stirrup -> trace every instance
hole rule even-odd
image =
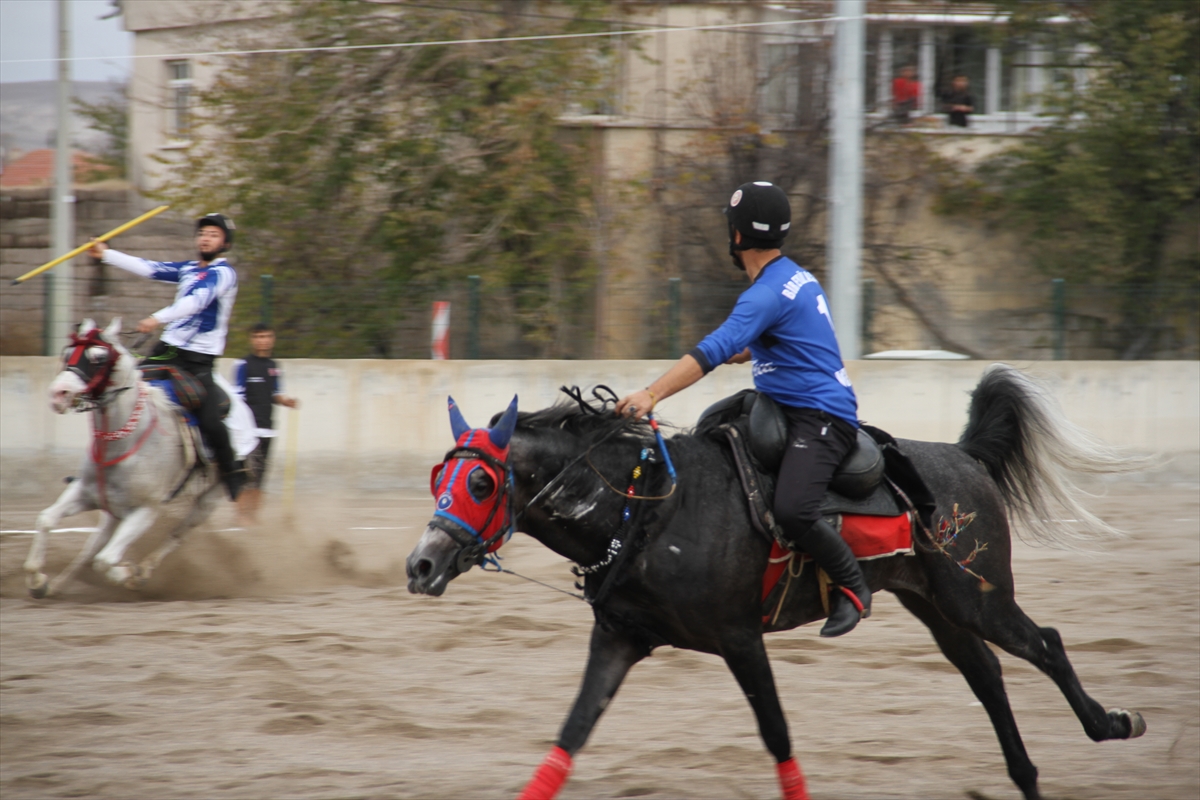
[[[871,613],[871,609],[864,606],[862,602],[854,591],[844,586],[837,585],[833,587],[841,591],[852,603],[860,614],[860,620],[870,617]]]
[[[831,627],[834,623],[834,612],[839,606],[831,602],[831,607],[826,623],[820,631],[820,636],[824,638],[833,638],[851,632],[864,619],[870,615],[870,609],[865,607],[853,591],[844,586],[834,586],[851,601],[856,617],[851,620],[839,620],[840,629],[832,630]]]

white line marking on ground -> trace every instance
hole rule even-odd
[[[83,533],[90,533],[95,532],[98,528],[90,527],[84,528],[68,528],[52,529],[50,533],[78,532]],[[17,534],[35,534],[36,530],[15,530],[0,530],[0,535]]]

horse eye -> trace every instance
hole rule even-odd
[[[491,476],[484,470],[480,468],[477,468],[470,473],[467,484],[468,490],[474,499],[481,502],[491,496],[495,488],[495,483]]]

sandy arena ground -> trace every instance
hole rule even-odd
[[[548,751],[575,695],[592,619],[587,605],[530,582],[472,571],[437,599],[407,594],[402,564],[433,509],[426,494],[409,490],[329,496],[304,491],[290,522],[277,495],[268,497],[268,523],[236,531],[227,507],[168,559],[142,595],[101,586],[90,574],[58,600],[27,600],[20,568],[31,538],[21,532],[0,534],[0,797],[25,798],[507,798],[515,796]],[[1109,484],[1095,508],[1132,536],[1090,556],[1018,545],[1015,557],[1019,602],[1037,622],[1059,629],[1085,688],[1103,705],[1141,710],[1150,730],[1138,741],[1091,743],[1053,683],[1024,662],[1001,653],[1012,704],[1048,799],[1194,800],[1200,796],[1200,485],[1193,457],[1183,470],[1161,470],[1134,483]],[[820,641],[816,625],[768,637],[776,678],[813,799],[1017,798],[987,716],[926,632],[890,595],[879,594],[873,618],[843,640]],[[749,707],[722,663],[714,657],[663,648],[633,671],[582,753],[561,798],[778,798],[772,760],[763,748]],[[568,564],[523,536],[504,549],[509,568],[569,589]],[[6,492],[0,507],[0,530],[26,530],[57,489],[48,480],[44,494]],[[60,570],[83,543],[84,533],[54,535],[49,567]],[[95,515],[81,515],[63,525],[91,526]]]

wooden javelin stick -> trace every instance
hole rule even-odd
[[[289,516],[293,513],[294,492],[296,480],[298,441],[298,409],[289,407],[287,414],[286,452],[284,469],[283,502],[285,513]]]
[[[13,280],[11,285],[16,285],[84,252],[92,246],[93,242],[89,242]],[[94,242],[104,242],[157,215],[169,209],[170,205],[162,205],[96,238]]]

